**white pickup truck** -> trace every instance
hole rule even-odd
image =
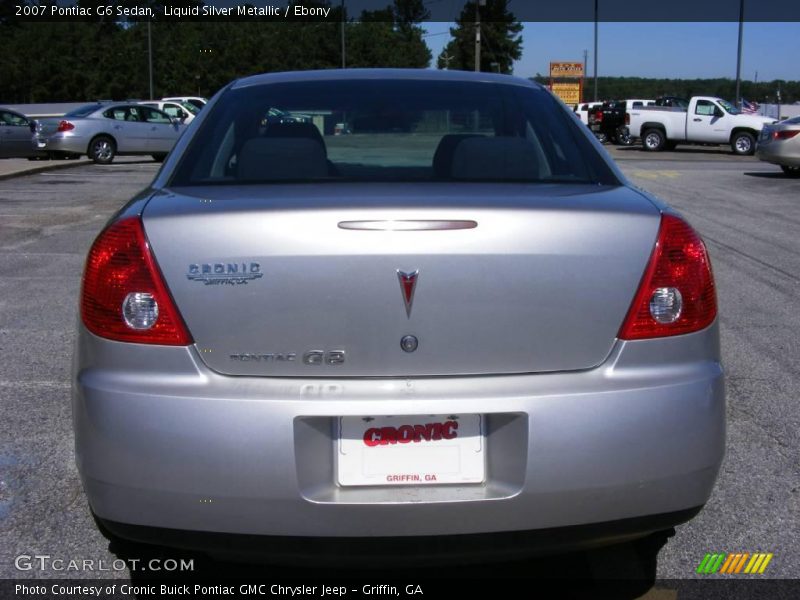
[[[754,153],[758,136],[764,124],[774,123],[775,119],[749,114],[744,114],[727,101],[715,97],[693,96],[687,108],[651,106],[637,107],[629,110],[626,116],[631,137],[641,138],[643,149],[650,151],[659,151],[665,149],[673,149],[679,143],[718,144],[730,144],[733,152],[740,155],[749,155]]]

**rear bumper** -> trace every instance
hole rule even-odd
[[[774,164],[789,166],[800,166],[800,155],[796,154],[792,154],[782,150],[775,142],[764,145],[760,143],[757,148],[756,155],[760,160]]]
[[[88,140],[80,136],[58,133],[47,137],[35,137],[32,142],[33,148],[39,151],[56,152],[66,152],[80,154],[86,154],[88,144]]]
[[[653,532],[664,532],[693,518],[702,507],[677,512],[577,526],[515,532],[438,536],[342,538],[266,536],[189,531],[123,524],[100,519],[103,527],[115,536],[132,541],[213,553],[229,558],[253,559],[308,567],[309,563],[337,567],[420,566],[430,567],[443,564],[517,560],[532,556],[593,548],[643,537]]]
[[[381,379],[321,379],[225,377],[209,371],[191,348],[148,347],[104,341],[82,330],[79,335],[73,401],[77,461],[91,506],[100,519],[114,523],[199,532],[295,537],[407,537],[543,530],[677,513],[703,506],[710,494],[724,454],[725,426],[724,389],[716,324],[701,333],[652,341],[618,344],[603,366],[584,372],[488,377]],[[479,485],[387,488],[339,488],[334,481],[334,424],[341,415],[446,414],[453,413],[487,415],[487,482]],[[669,527],[689,517],[660,521],[657,528]]]

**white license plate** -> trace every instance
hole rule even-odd
[[[341,417],[339,423],[339,437],[337,447],[337,475],[339,484],[344,486],[424,485],[482,483],[485,478],[485,439],[483,432],[481,415],[451,415],[438,415]]]

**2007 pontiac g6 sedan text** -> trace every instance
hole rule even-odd
[[[413,70],[342,70],[254,76],[231,83],[196,117],[150,186],[114,216],[89,251],[82,286],[73,400],[78,465],[92,510],[106,530],[120,537],[212,550],[255,551],[278,559],[319,556],[345,561],[380,556],[379,549],[417,557],[543,551],[618,541],[670,528],[693,517],[708,500],[724,454],[725,408],[714,282],[705,245],[688,223],[664,204],[628,183],[590,134],[547,90],[529,81],[494,74]]]

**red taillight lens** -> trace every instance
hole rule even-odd
[[[712,323],[717,314],[716,295],[711,266],[705,246],[699,235],[684,220],[672,215],[663,215],[656,244],[634,300],[619,333],[620,339],[631,340],[669,336],[689,333],[703,329]]]
[[[193,342],[164,282],[157,264],[151,253],[140,219],[133,216],[113,223],[98,236],[89,252],[84,273],[81,296],[81,314],[83,322],[89,331],[101,337],[117,341],[167,345],[187,345]]]
[[[603,119],[603,113],[602,111],[598,111],[596,114],[596,120],[598,123],[602,123]]]
[[[57,130],[59,132],[64,132],[71,131],[75,129],[75,125],[69,121],[63,120],[58,123]]]
[[[785,130],[781,131],[773,131],[773,140],[785,140],[790,139],[794,137],[800,133],[800,130],[796,130],[790,131]]]
[[[625,112],[625,123],[626,125],[630,125],[630,113]]]

